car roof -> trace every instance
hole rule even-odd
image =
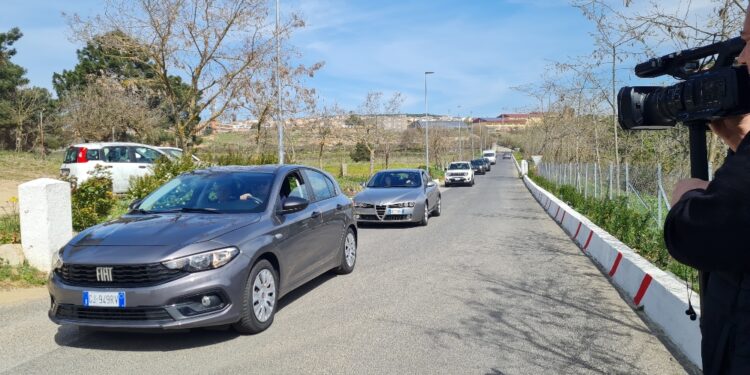
[[[415,169],[404,168],[406,169],[387,169],[378,171],[375,173],[388,172],[414,172],[419,173],[423,172],[423,170],[414,168]]]
[[[468,161],[453,161],[455,162],[451,162],[450,164],[459,163],[471,163]]]
[[[293,164],[289,165],[268,164],[264,165],[240,165],[216,166],[193,171],[196,173],[220,173],[243,172],[269,173],[271,174],[284,173],[284,174],[296,169],[302,168],[309,169],[321,172],[327,175],[330,175],[326,172],[313,167]]]
[[[79,147],[94,148],[99,148],[111,146],[133,146],[138,147],[140,146],[159,149],[159,147],[151,145],[144,144],[131,142],[91,142],[87,143],[80,143],[71,145],[71,147],[76,147],[81,148]]]

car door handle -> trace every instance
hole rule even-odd
[[[343,210],[345,206],[340,204],[337,204],[336,209],[339,211]]]
[[[144,169],[148,167],[142,165],[138,167],[141,169]]]
[[[316,218],[321,216],[321,212],[317,211],[313,211],[311,215],[312,218]]]

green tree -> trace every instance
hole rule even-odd
[[[19,28],[15,27],[6,32],[0,34],[0,127],[12,126],[11,104],[18,87],[25,85],[29,82],[24,76],[26,72],[24,68],[12,62],[11,58],[16,54],[16,50],[11,46],[23,36]]]

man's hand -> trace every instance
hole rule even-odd
[[[239,199],[243,201],[248,200],[254,197],[249,193],[245,193],[240,196]]]
[[[671,206],[674,206],[682,197],[686,192],[696,189],[706,189],[709,183],[708,181],[703,180],[695,178],[691,178],[689,179],[685,179],[678,182],[677,183],[672,194]]]
[[[713,132],[723,140],[732,151],[735,151],[743,139],[750,131],[750,115],[746,115],[734,116],[715,120],[711,122],[710,127]]]

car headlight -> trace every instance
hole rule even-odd
[[[62,256],[63,249],[53,253],[52,260],[52,269],[53,271],[62,268],[63,265]]]
[[[404,202],[402,203],[398,203],[392,204],[389,206],[396,208],[400,208],[413,207],[415,206],[415,202]]]
[[[371,204],[359,202],[355,202],[354,205],[355,208],[371,208],[372,206]]]
[[[196,272],[219,268],[227,264],[239,254],[239,249],[235,247],[229,247],[179,258],[162,262],[164,266],[170,269],[183,270],[190,272]]]

